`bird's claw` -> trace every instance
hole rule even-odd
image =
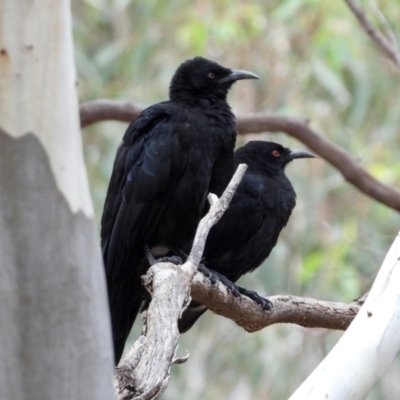
[[[234,297],[238,297],[241,298],[241,295],[237,285],[236,285],[223,275],[220,274],[214,271],[207,268],[202,264],[200,264],[198,268],[199,271],[210,280],[213,285],[214,285],[218,282],[220,282],[231,292]]]
[[[266,298],[260,296],[257,292],[249,290],[240,286],[236,285],[223,275],[216,272],[207,268],[201,263],[198,268],[199,271],[210,280],[213,285],[220,282],[231,292],[233,296],[238,297],[241,301],[242,295],[243,295],[248,297],[259,305],[265,310],[271,310],[273,306],[272,302]]]
[[[273,304],[271,301],[264,297],[260,296],[257,292],[249,290],[240,286],[237,286],[239,292],[243,295],[248,297],[258,304],[259,305],[265,310],[270,310],[273,308]]]

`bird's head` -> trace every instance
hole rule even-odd
[[[201,57],[196,57],[182,63],[178,68],[173,77],[170,86],[169,94],[171,100],[190,100],[190,98],[204,98],[225,100],[229,89],[236,80],[249,79],[260,79],[256,74],[242,70],[232,70],[222,66],[217,63]]]
[[[235,152],[235,161],[237,164],[242,163],[248,164],[249,169],[256,168],[268,172],[282,172],[287,164],[293,160],[303,158],[316,158],[313,154],[303,150],[293,150],[284,147],[278,143],[262,141],[251,141]]]

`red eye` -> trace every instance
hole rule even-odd
[[[211,72],[208,74],[209,79],[210,77],[212,80],[215,76],[215,74]]]
[[[272,153],[273,156],[276,157],[280,157],[280,152],[276,150],[275,149]]]

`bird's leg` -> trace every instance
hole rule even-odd
[[[180,265],[183,264],[181,257],[175,255],[158,258],[155,258],[150,249],[147,245],[145,246],[144,247],[144,251],[149,262],[151,266],[157,263],[164,262],[170,262],[176,265]]]
[[[145,248],[144,249],[145,253],[150,265],[154,265],[157,262],[155,258],[151,252],[148,246],[147,245],[143,247]]]
[[[265,310],[270,310],[274,307],[273,306],[272,302],[266,298],[261,296],[256,292],[237,285],[236,286],[240,294],[244,295],[248,297],[258,304]]]

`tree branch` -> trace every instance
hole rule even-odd
[[[200,221],[191,251],[191,252],[186,263],[191,263],[196,269],[197,273],[197,268],[200,263],[204,250],[209,231],[219,220],[227,209],[247,169],[247,164],[239,164],[236,172],[222,195],[219,199],[216,195],[210,193],[208,199],[211,206],[207,215]]]
[[[80,122],[82,128],[95,123],[110,120],[114,120],[129,123],[136,119],[139,115],[146,107],[145,105],[138,103],[127,101],[122,101],[103,99],[99,99],[82,103],[79,108],[80,114]]]
[[[396,66],[400,69],[400,53],[396,42],[394,36],[390,35],[390,39],[386,38],[374,25],[368,17],[364,11],[361,5],[355,0],[345,0],[345,1],[356,17],[362,27],[377,45],[380,49],[387,57],[393,61]]]
[[[215,286],[199,271],[192,280],[191,295],[194,302],[202,304],[215,313],[230,319],[249,332],[254,332],[277,323],[290,323],[311,328],[322,328],[340,330],[345,330],[353,320],[360,307],[359,303],[346,304],[334,302],[330,302],[288,295],[278,295],[267,297],[274,304],[271,311],[264,310],[257,304],[245,295],[239,298],[232,295],[220,281]]]
[[[277,323],[291,323],[306,327],[312,327],[341,330],[346,330],[358,312],[365,299],[361,298],[357,303],[348,304],[329,302],[287,295],[276,295],[268,298],[273,304],[273,311],[266,311],[246,296],[240,299],[232,295],[222,283],[213,284],[201,272],[196,272],[190,284],[191,267],[177,266],[170,263],[158,263],[150,268],[144,279],[144,284],[152,294],[152,300],[148,310],[144,315],[145,322],[143,332],[115,372],[115,384],[118,400],[137,399],[156,399],[164,392],[168,384],[171,364],[185,362],[188,357],[176,358],[177,341],[179,336],[176,322],[184,308],[189,304],[191,299],[206,306],[215,313],[232,320],[249,332],[253,332]],[[205,232],[210,229],[209,222],[216,210],[207,216],[206,222],[197,230],[200,243]],[[218,214],[221,209],[218,205]]]
[[[337,145],[323,137],[315,130],[309,126],[308,120],[301,118],[259,113],[246,116],[239,116],[237,120],[239,132],[243,134],[254,132],[283,132],[295,138],[306,145],[314,152],[327,161],[341,173],[345,179],[366,195],[400,212],[400,191],[384,184],[380,182],[373,177],[346,151]]]
[[[365,299],[360,299],[357,303],[345,304],[286,295],[276,295],[268,298],[273,304],[273,311],[266,311],[250,299],[244,296],[240,299],[232,295],[221,282],[214,285],[201,273],[196,271],[194,263],[188,262],[181,267],[170,263],[159,263],[151,267],[144,278],[144,284],[153,296],[148,311],[144,313],[144,331],[115,371],[115,387],[118,400],[139,399],[157,399],[167,388],[172,364],[185,362],[188,357],[176,358],[177,343],[179,336],[177,321],[191,299],[206,306],[215,313],[231,319],[248,332],[253,332],[275,323],[291,323],[306,327],[314,327],[330,329],[345,330],[357,314]],[[197,239],[201,243],[204,235],[211,228],[210,219],[220,218],[221,206],[217,205],[205,218],[204,222],[198,229]],[[201,245],[195,244],[191,253],[202,252]],[[191,283],[190,279],[193,269],[195,274]],[[192,254],[192,259],[196,261],[198,257]],[[233,193],[231,185],[229,190]],[[220,203],[226,202],[226,198]]]
[[[400,211],[400,191],[384,184],[374,178],[346,151],[322,136],[315,130],[310,127],[308,121],[302,118],[263,113],[251,114],[253,115],[237,116],[238,130],[240,134],[267,132],[283,132],[295,138],[306,145],[314,152],[333,166],[343,175],[345,179],[365,194],[395,210]],[[103,99],[90,101],[80,105],[81,126],[85,127],[93,123],[111,119],[126,122],[130,122],[137,118],[140,113],[145,107],[140,104],[129,102],[115,101]]]

